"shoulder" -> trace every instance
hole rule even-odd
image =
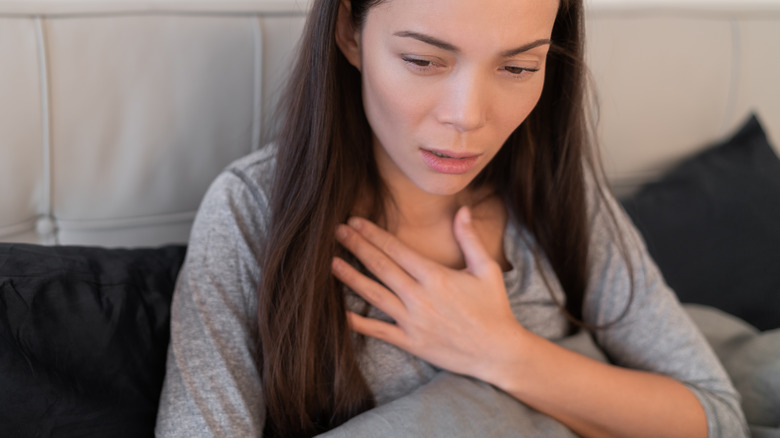
[[[241,158],[228,165],[212,184],[208,195],[218,194],[236,196],[251,196],[258,204],[267,204],[268,194],[270,193],[276,165],[276,147],[272,144],[264,147]]]
[[[204,228],[211,230],[218,224],[252,224],[263,229],[269,215],[269,204],[271,189],[276,163],[276,149],[273,145],[269,145],[237,160],[230,164],[217,176],[208,189],[202,201],[193,226],[193,238],[196,230]]]
[[[211,184],[202,200],[194,221],[190,235],[186,266],[196,263],[202,268],[212,267],[216,273],[225,271],[224,264],[228,261],[234,263],[238,261],[247,266],[247,271],[256,272],[259,255],[262,251],[268,225],[271,216],[269,203],[275,165],[275,148],[270,145],[235,161],[226,167]]]
[[[630,240],[631,245],[644,248],[644,244],[634,226],[610,188],[609,183],[603,177],[595,176],[592,172],[586,172],[584,184],[586,201],[587,221],[591,231],[591,241],[601,241]]]
[[[228,165],[211,184],[202,201],[191,230],[186,257],[179,276],[174,297],[174,308],[178,317],[174,319],[178,325],[197,324],[200,317],[185,317],[201,311],[199,303],[208,303],[208,313],[232,321],[239,314],[238,323],[252,325],[256,306],[255,294],[261,277],[260,261],[266,238],[267,223],[269,218],[268,195],[273,177],[275,148],[267,147],[252,153]],[[247,334],[254,331],[247,329]]]
[[[274,144],[269,144],[231,163],[222,173],[236,176],[249,186],[256,186],[265,190],[270,189],[271,184],[276,165],[276,155],[277,149]]]

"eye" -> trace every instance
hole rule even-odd
[[[414,70],[425,73],[430,72],[441,65],[436,63],[436,62],[425,59],[408,56],[405,55],[400,57],[408,66]]]
[[[532,68],[513,66],[506,66],[502,69],[509,73],[513,77],[520,79],[529,77],[534,73],[539,71],[539,68]]]

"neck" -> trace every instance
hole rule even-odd
[[[451,222],[458,208],[465,204],[455,195],[442,196],[429,194],[418,190],[412,193],[408,191],[399,192],[391,189],[392,199],[389,199],[386,208],[388,229],[392,231],[401,228],[427,228]]]
[[[380,147],[375,144],[375,155],[377,159],[377,167],[390,195],[385,201],[385,227],[392,233],[396,233],[400,229],[411,229],[422,230],[447,224],[451,225],[455,214],[460,207],[465,205],[472,207],[486,197],[487,193],[476,192],[468,186],[456,193],[443,195],[430,193],[423,190],[403,174]]]
[[[503,247],[503,233],[506,223],[505,210],[499,198],[491,195],[489,190],[474,190],[467,188],[454,195],[433,195],[423,191],[416,187],[401,190],[397,187],[389,186],[392,199],[388,201],[386,208],[387,230],[393,234],[408,246],[420,254],[445,266],[455,269],[464,269],[465,259],[453,233],[453,223],[456,212],[462,206],[469,206],[472,210],[472,217],[475,228],[487,250],[506,271],[511,267],[504,254]]]
[[[385,208],[387,224],[385,224],[390,232],[395,232],[401,229],[425,229],[451,223],[457,210],[464,205],[470,205],[467,198],[468,188],[455,194],[445,195],[432,194],[424,191],[418,187],[405,176],[399,175],[392,176],[382,175],[390,196],[386,200]]]
[[[465,268],[465,261],[453,232],[453,223],[456,212],[462,206],[470,207],[475,228],[490,254],[504,267],[509,267],[503,252],[503,233],[506,222],[506,211],[501,200],[488,188],[474,189],[468,186],[456,193],[443,195],[430,193],[421,189],[401,172],[396,166],[381,166],[388,163],[377,162],[380,174],[388,191],[384,212],[384,221],[379,224],[416,252],[443,265],[456,269]],[[365,193],[362,199],[366,200],[371,194]],[[361,211],[359,207],[354,213],[360,215]]]

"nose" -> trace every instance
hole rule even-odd
[[[485,124],[489,99],[488,92],[488,81],[474,71],[464,70],[450,76],[449,80],[450,84],[445,89],[445,95],[440,102],[440,121],[453,127],[460,132],[467,132],[481,128]]]

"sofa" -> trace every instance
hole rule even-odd
[[[307,0],[0,0],[0,436],[151,436],[164,369],[171,295],[196,210],[209,184],[226,165],[274,138],[274,106],[306,16]],[[739,392],[754,436],[780,436],[780,128],[780,3],[772,0],[589,0],[587,4],[587,53],[595,94],[601,152],[609,182],[645,238],[663,273],[724,363]]]

